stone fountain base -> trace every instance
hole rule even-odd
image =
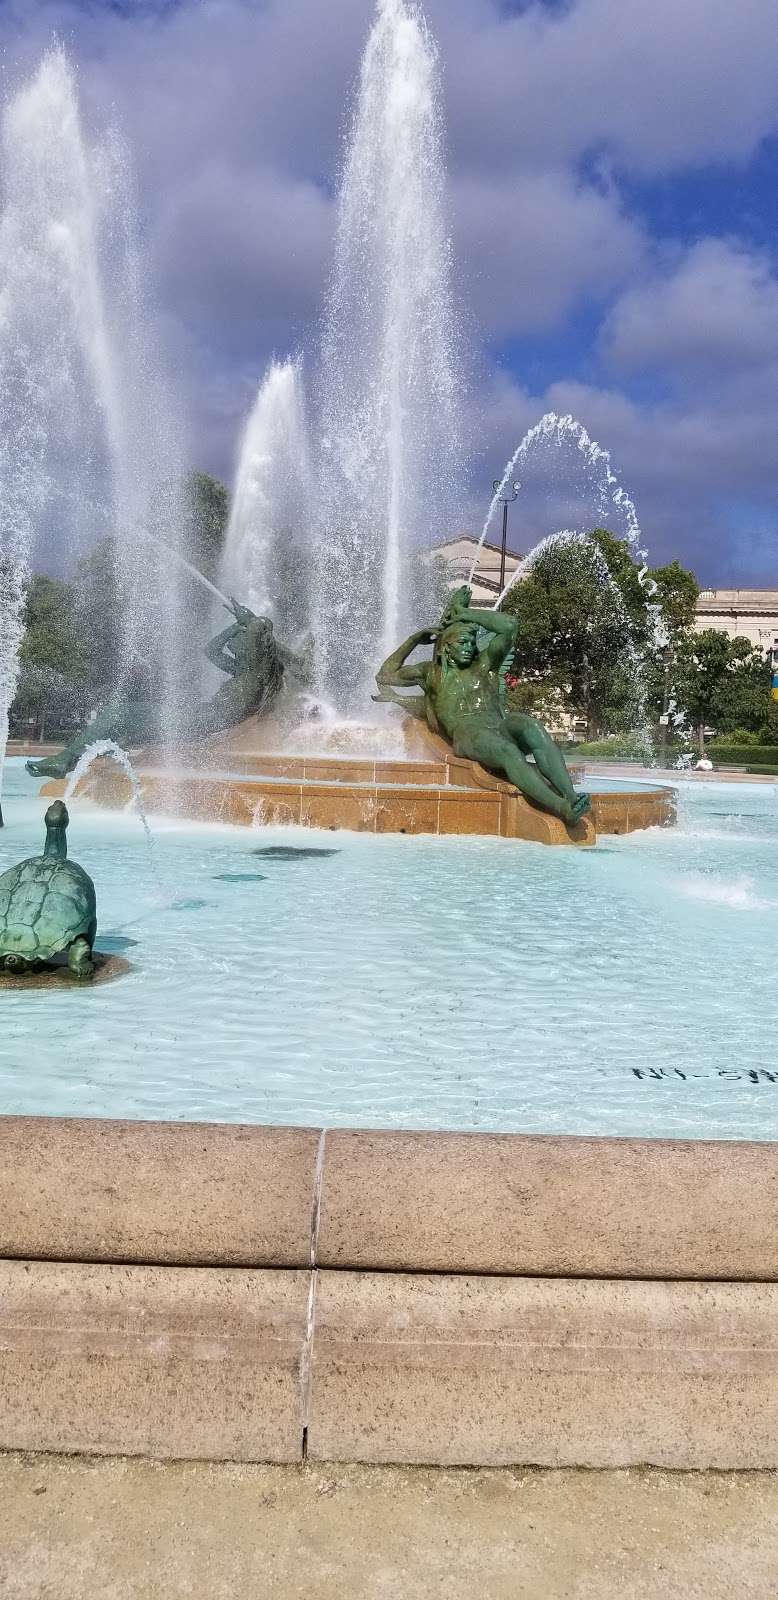
[[[415,724],[408,728],[402,757],[380,758],[371,754],[293,753],[259,747],[266,730],[249,721],[223,735],[181,750],[178,768],[160,767],[159,754],[150,748],[134,757],[145,805],[152,812],[200,820],[249,825],[287,825],[379,833],[486,835],[553,845],[593,846],[599,832],[624,833],[675,822],[675,793],[666,787],[592,793],[592,814],[571,828],[526,800],[509,782],[494,776],[476,762],[455,756],[443,740]],[[107,808],[122,809],[130,801],[130,785],[125,775],[110,761],[97,761],[79,784],[75,795]],[[44,796],[61,795],[65,786],[56,780],[43,785]]]

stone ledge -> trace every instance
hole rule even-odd
[[[773,1223],[778,1207],[778,1143],[442,1133],[332,1130],[326,1136],[317,1257],[319,1266],[394,1270],[642,1278],[778,1279],[778,1237]]]
[[[0,1116],[0,1257],[50,1260],[301,1268],[314,1264],[326,1268],[542,1276],[778,1281],[778,1238],[772,1221],[778,1207],[778,1143],[342,1130],[249,1126]],[[311,1237],[314,1212],[319,1216],[316,1240]]]
[[[312,1201],[319,1139],[318,1130],[222,1124],[0,1116],[0,1256],[76,1261],[307,1267],[310,1263]]]
[[[758,1468],[778,1465],[778,1285],[645,1282],[227,1268],[128,1267],[0,1261],[0,1449],[243,1461],[300,1462],[306,1435],[310,1459],[465,1465],[632,1466]]]
[[[98,1266],[42,1262],[0,1261],[0,1448],[236,1460],[299,1461],[302,1456],[301,1359],[306,1336],[310,1273],[200,1268]]]
[[[455,1465],[633,1466],[750,1468],[774,1466],[778,1460],[778,1285],[587,1282],[528,1279],[319,1272],[307,1447],[310,1459]]]

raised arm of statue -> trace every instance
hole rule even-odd
[[[229,650],[229,645],[242,630],[242,624],[236,622],[231,624],[220,633],[204,647],[204,654],[216,667],[228,674],[234,676],[236,669],[235,655]]]
[[[380,689],[392,687],[426,687],[428,677],[432,663],[423,662],[408,666],[404,665],[407,659],[419,645],[434,642],[439,630],[427,628],[420,630],[413,634],[386,659],[376,674],[376,681]]]
[[[512,653],[515,647],[518,634],[518,624],[516,618],[501,612],[489,609],[473,608],[468,605],[457,611],[456,622],[469,623],[489,632],[493,636],[484,650],[490,665],[498,669]]]

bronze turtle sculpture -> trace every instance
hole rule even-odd
[[[67,830],[69,815],[64,802],[57,800],[51,804],[45,814],[46,838],[43,855],[22,860],[0,876],[0,969],[19,974],[40,970],[66,953],[69,970],[77,979],[91,979],[95,972],[92,950],[96,934],[96,896],[93,881],[80,865],[67,859]]]

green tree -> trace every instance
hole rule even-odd
[[[73,586],[63,580],[37,574],[32,578],[28,589],[25,608],[25,632],[20,651],[20,659],[59,672],[66,677],[81,678],[84,673],[84,653],[76,622],[76,604]]]
[[[121,675],[124,631],[124,615],[119,583],[116,541],[108,536],[97,543],[90,552],[79,561],[74,581],[77,624],[86,665],[86,679],[94,704],[105,698]]]
[[[672,686],[676,657],[694,622],[699,590],[696,576],[676,561],[652,570],[650,576],[655,586],[654,600],[659,606],[660,638],[655,637],[648,641],[644,669],[647,708],[657,721],[668,717],[672,696]],[[668,723],[663,720],[660,724],[659,762],[664,765]]]
[[[230,509],[229,494],[224,484],[207,472],[193,471],[188,476],[185,487],[186,527],[186,540],[189,558],[202,574],[213,582],[218,579]]]
[[[778,701],[769,693],[765,715],[758,728],[759,744],[778,746]]]
[[[770,693],[771,673],[767,656],[763,651],[741,638],[730,639],[730,662],[716,709],[718,731],[725,735],[736,729],[741,729],[756,735],[766,718],[771,701]]]
[[[770,670],[766,655],[742,638],[733,638],[712,628],[696,633],[688,633],[681,638],[673,666],[673,693],[680,711],[695,730],[700,753],[705,754],[705,728],[710,727],[722,734],[736,730],[757,731],[767,715],[770,704]]]
[[[637,646],[646,639],[649,627],[648,598],[626,543],[600,528],[588,540],[552,540],[534,562],[527,575],[509,591],[504,608],[516,615],[519,624],[518,675],[522,682],[524,704],[528,697],[527,683],[537,683],[539,700],[555,690],[569,711],[585,720],[588,737],[625,730],[640,721],[640,687],[636,680]]]
[[[641,576],[641,569],[633,558],[632,549],[628,541],[620,538],[605,528],[595,528],[589,536],[601,553],[609,574],[620,594],[632,632],[631,636],[636,649],[642,649],[649,639],[651,628],[649,607],[651,600],[651,586]]]
[[[675,560],[671,563],[651,570],[650,577],[656,585],[655,599],[660,605],[662,621],[671,642],[693,626],[697,601],[699,597],[699,586],[695,575]]]
[[[11,716],[14,724],[35,722],[39,738],[43,738],[46,726],[60,728],[69,726],[82,714],[87,673],[82,634],[78,626],[76,596],[72,585],[60,579],[38,574],[31,579],[25,602],[25,632],[20,649],[20,670]]]

